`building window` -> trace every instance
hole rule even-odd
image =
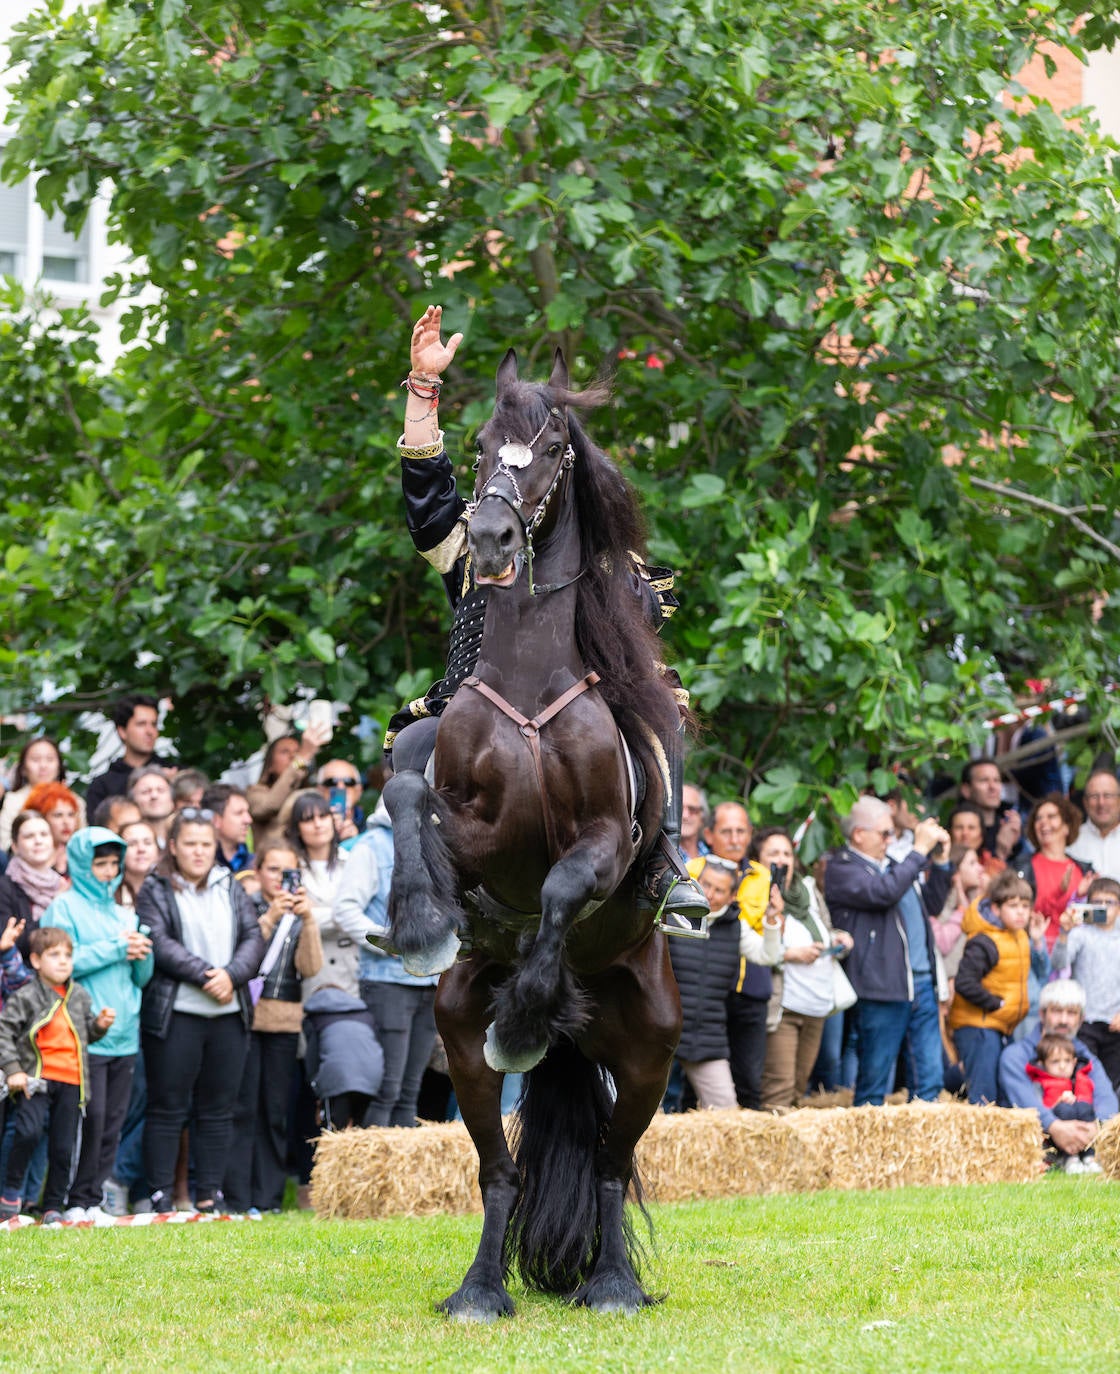
[[[47,282],[88,285],[91,281],[90,244],[90,227],[88,219],[79,236],[71,235],[64,227],[61,216],[46,216],[33,198],[31,182],[25,181],[17,186],[0,185],[0,274],[13,276],[28,288],[41,278]]]

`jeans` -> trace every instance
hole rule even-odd
[[[361,995],[374,1019],[378,1038],[384,1054],[384,1070],[381,1085],[365,1116],[365,1126],[393,1126],[412,1127],[416,1125],[416,1107],[422,1077],[433,1050],[436,1033],[434,1015],[435,987],[430,985],[411,986],[364,979],[360,985]]]
[[[129,1189],[130,1199],[134,1202],[150,1194],[143,1162],[143,1138],[147,1107],[147,1089],[143,1055],[138,1053],[134,1058],[130,1097],[112,1172],[114,1178]]]
[[[173,1011],[166,1038],[144,1034],[143,1045],[148,1082],[148,1112],[144,1139],[145,1165],[153,1190],[170,1197],[182,1130],[190,1121],[197,1201],[214,1199],[222,1184],[226,1166],[234,1110],[248,1046],[248,1033],[238,1012],[211,1017]]]
[[[943,1086],[942,1057],[936,990],[931,976],[914,976],[914,1000],[877,1002],[861,999],[855,1006],[858,1042],[858,1060],[854,1105],[881,1105],[894,1086],[896,1065],[904,1045],[909,1060],[914,1096],[924,1101],[935,1101]]]
[[[49,1160],[42,1204],[44,1212],[61,1209],[64,1205],[75,1165],[81,1130],[80,1090],[78,1085],[47,1080],[47,1091],[30,1097],[19,1095],[15,1112],[15,1135],[7,1161],[1,1190],[6,1197],[15,1197],[40,1142],[46,1138]]]
[[[727,1025],[731,1068],[738,1103],[741,1108],[757,1111],[761,1109],[761,1085],[767,1045],[766,1019],[769,1000],[746,997],[733,991],[727,998]]]
[[[104,1181],[112,1172],[122,1127],[129,1106],[133,1068],[136,1055],[107,1056],[90,1053],[88,1094],[78,1167],[70,1193],[69,1206],[86,1208],[101,1205]]]
[[[287,1176],[288,1111],[291,1079],[297,1062],[298,1032],[252,1032],[233,1118],[232,1132],[224,1184],[225,1200],[233,1212],[242,1213],[254,1206],[262,1212],[281,1208]]]
[[[952,1035],[961,1060],[970,1105],[996,1104],[998,1097],[998,1066],[1001,1052],[1009,1042],[1007,1037],[995,1029],[961,1025]]]

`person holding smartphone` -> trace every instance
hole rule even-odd
[[[361,774],[354,764],[338,759],[330,759],[321,766],[317,774],[316,789],[327,801],[335,822],[339,842],[347,848],[351,847],[363,828],[364,818],[359,807],[363,790]]]
[[[849,933],[831,929],[827,909],[811,877],[800,874],[789,832],[776,826],[754,832],[749,856],[771,871],[771,881],[781,890],[784,912],[782,965],[774,974],[774,990],[768,1014],[766,1052],[761,1091],[763,1110],[795,1106],[805,1092],[820,1047],[825,1021],[835,1010],[833,959],[845,957],[853,943]]]
[[[1062,934],[1054,947],[1052,958],[1054,967],[1070,966],[1073,977],[1085,991],[1084,1020],[1078,1033],[1082,1041],[1103,1065],[1114,1090],[1120,1093],[1120,896],[1120,882],[1109,878],[1096,878],[1089,887],[1085,900],[1087,911],[1078,922],[1079,907],[1067,907],[1060,917]]]
[[[286,841],[276,839],[263,844],[253,859],[261,890],[253,899],[265,951],[255,979],[248,984],[254,1009],[248,1050],[233,1118],[233,1128],[223,1189],[228,1208],[235,1213],[279,1211],[287,1176],[288,1107],[303,1017],[301,980],[315,976],[322,968],[323,954],[318,925],[312,917],[310,896],[302,883],[297,853]]]

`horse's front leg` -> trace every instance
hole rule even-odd
[[[451,818],[447,807],[418,771],[406,770],[393,775],[385,784],[382,796],[393,822],[395,859],[388,909],[392,947],[400,954],[406,970],[417,977],[441,972],[453,964],[460,948],[459,932],[465,922],[458,898],[457,881],[447,832]]]
[[[601,1243],[599,1254],[590,1277],[574,1296],[575,1302],[601,1312],[633,1313],[655,1301],[641,1284],[638,1269],[639,1248],[626,1214],[626,1194],[633,1178],[635,1147],[659,1108],[680,1032],[680,1002],[663,935],[654,935],[622,966],[609,971],[610,987],[596,1000],[600,1011],[587,1035],[579,1041],[583,1053],[608,1067],[615,1084],[616,1098],[608,1131],[597,1159],[597,1189]]]
[[[491,1067],[504,1072],[525,1072],[541,1060],[552,1042],[562,1035],[575,1036],[587,1022],[589,1005],[563,958],[565,939],[577,919],[608,896],[617,880],[616,868],[621,850],[616,837],[587,840],[552,867],[541,889],[541,922],[536,936],[522,963],[498,991],[493,1023],[487,1032],[485,1054]]]
[[[459,1288],[439,1305],[439,1309],[456,1320],[486,1322],[514,1313],[514,1305],[505,1286],[505,1245],[509,1219],[518,1195],[519,1173],[508,1149],[500,1112],[502,1075],[489,1069],[482,1056],[482,1032],[489,1015],[492,987],[488,969],[471,958],[446,971],[439,985],[436,1003],[437,1022],[447,1052],[449,1067],[460,1110],[480,1158],[479,1177],[484,1209],[483,1228],[478,1251]]]

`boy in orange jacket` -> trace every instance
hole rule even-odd
[[[997,1102],[999,1057],[1018,1023],[1026,1017],[1029,1007],[1028,979],[1032,967],[1041,981],[1050,974],[1050,962],[1045,943],[1046,918],[1032,910],[1033,894],[1028,882],[1009,869],[993,880],[987,897],[968,907],[961,925],[967,939],[956,976],[954,996],[949,1013],[949,1027],[962,1062],[970,1104]]]

